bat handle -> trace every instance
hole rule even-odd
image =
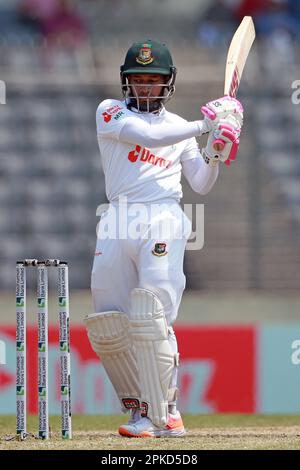
[[[220,139],[216,139],[213,143],[213,146],[214,150],[218,151],[222,151],[223,150],[225,146],[225,142],[224,141]]]

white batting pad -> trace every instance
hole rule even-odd
[[[131,334],[134,344],[136,350],[141,392],[141,401],[148,405],[148,416],[156,426],[161,427],[167,425],[168,413],[168,399],[170,396],[170,386],[173,368],[174,368],[174,356],[168,340],[168,328],[164,313],[163,305],[155,294],[150,291],[138,288],[133,290],[131,296],[131,300],[132,304],[130,318]]]
[[[119,312],[110,311],[108,312],[94,313],[86,316],[84,320],[87,329],[87,333],[92,347],[101,360],[106,371],[120,400],[123,410],[139,407],[140,390],[137,365],[134,347],[130,338],[129,325],[129,321],[126,315]]]

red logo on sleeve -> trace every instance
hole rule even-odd
[[[112,116],[106,112],[102,113],[103,118],[106,123],[107,123],[111,120]]]
[[[118,105],[114,105],[114,106],[107,108],[105,112],[102,113],[103,118],[106,123],[110,122],[113,116],[114,116],[114,119],[118,120],[118,118],[124,114],[122,110],[122,107]]]

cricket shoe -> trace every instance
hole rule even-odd
[[[174,414],[169,413],[167,426],[160,428],[153,424],[149,418],[145,417],[132,424],[123,425],[119,429],[119,433],[121,436],[128,437],[140,438],[151,437],[177,437],[184,436],[186,433],[180,413],[178,411]]]
[[[141,419],[141,417],[140,410],[135,408],[130,410],[130,417],[128,422],[127,425],[132,425],[134,424]]]

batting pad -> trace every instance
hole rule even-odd
[[[129,321],[126,315],[120,312],[108,311],[109,312],[94,313],[87,315],[84,320],[87,329],[87,333],[92,347],[95,352],[101,360],[104,367],[121,402],[123,411],[133,408],[139,408],[140,391],[137,364],[134,348],[129,332]]]
[[[150,291],[138,288],[133,290],[131,296],[131,311],[130,318],[131,334],[135,347],[140,381],[141,395],[141,401],[148,405],[148,416],[156,426],[162,427],[167,424],[168,414],[168,400],[170,396],[170,385],[172,376],[172,372],[175,364],[175,358],[168,340],[168,328],[165,317],[163,305],[155,294]]]

